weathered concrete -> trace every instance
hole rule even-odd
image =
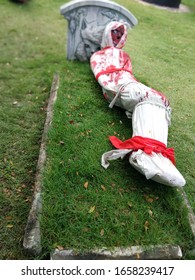
[[[193,234],[195,240],[195,216],[192,208],[185,192],[182,188],[180,191],[183,198],[184,203],[186,207],[188,210],[188,216],[189,222],[191,229],[191,230]],[[194,246],[195,248],[195,243]]]
[[[67,59],[72,60],[77,59],[81,61],[85,61],[89,59],[92,53],[100,49],[101,40],[103,31],[106,25],[111,21],[120,21],[127,22],[132,29],[138,22],[134,15],[130,11],[124,7],[116,3],[109,0],[75,0],[68,3],[60,7],[60,12],[68,21],[68,29],[67,52]]]
[[[40,220],[42,204],[41,199],[41,176],[46,159],[46,155],[45,148],[47,140],[47,136],[49,127],[52,121],[53,111],[53,106],[57,97],[57,91],[59,84],[59,76],[55,73],[53,80],[48,104],[47,108],[47,112],[41,144],[38,161],[36,175],[35,180],[34,195],[32,204],[28,218],[23,242],[23,247],[26,253],[32,255],[36,256],[40,254],[42,249],[41,246],[41,235]]]
[[[51,260],[126,260],[130,259],[134,260],[138,259],[147,260],[161,260],[165,259],[167,260],[172,259],[176,260],[182,258],[182,252],[180,246],[164,245],[158,245],[156,246],[143,247],[141,246],[135,246],[124,248],[114,248],[113,250],[109,250],[105,248],[82,253],[78,253],[73,250],[60,250],[56,249],[55,251],[51,253]]]

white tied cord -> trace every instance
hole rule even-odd
[[[122,90],[123,89],[130,84],[135,84],[138,90],[139,89],[141,93],[143,89],[142,88],[140,83],[133,81],[127,81],[127,82],[122,84],[119,88],[115,96],[111,102],[110,101],[109,108],[113,108],[114,104],[115,106],[116,101],[120,94]],[[130,92],[132,95],[132,91],[135,89],[131,88],[130,88]],[[131,118],[130,116],[129,118]]]
[[[124,88],[131,83],[135,83],[131,81],[129,81],[125,83],[120,86],[115,96],[111,102],[110,101],[109,108],[111,108],[112,109],[116,102],[116,101],[120,94],[122,89]]]
[[[110,108],[112,109],[115,104],[117,100],[117,99],[121,93],[124,88],[130,84],[136,84],[137,90],[139,89],[140,93],[141,91],[142,93],[143,89],[140,83],[133,81],[128,81],[124,83],[118,88],[118,89],[116,94],[112,100],[109,105],[109,109]],[[165,107],[166,111],[166,115],[168,123],[169,127],[171,123],[171,116],[172,110],[169,106],[167,107],[164,105],[159,103],[159,101],[153,100],[153,97],[151,97],[149,101],[143,101],[146,102],[158,105],[164,107]],[[132,118],[132,112],[129,112],[127,109],[126,112],[125,112],[128,118]],[[130,95],[134,96],[133,95],[134,88],[132,87],[128,90],[130,90]],[[143,102],[139,102],[137,105],[141,104]],[[150,88],[149,89],[150,91]]]

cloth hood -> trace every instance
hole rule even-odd
[[[101,48],[110,47],[115,47],[120,49],[123,48],[126,42],[127,36],[127,30],[129,26],[128,23],[124,22],[111,21],[113,22],[108,23],[105,28],[103,33],[101,45]],[[117,42],[114,42],[113,37],[113,35],[117,37],[117,30],[119,30],[119,32],[120,36],[118,37]],[[121,32],[122,30],[122,34]]]

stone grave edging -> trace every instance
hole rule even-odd
[[[57,97],[57,90],[59,86],[59,75],[55,73],[51,88],[46,117],[42,138],[38,160],[33,199],[32,204],[27,221],[23,242],[23,249],[28,255],[39,256],[42,250],[41,241],[41,229],[40,222],[42,205],[41,194],[42,189],[41,186],[41,176],[46,160],[46,149],[47,135],[53,116],[53,107]],[[133,246],[125,248],[116,247],[111,250],[107,248],[101,248],[97,250],[92,250],[87,252],[79,253],[73,249],[69,250],[60,250],[56,249],[52,252],[48,252],[52,260],[62,259],[66,260],[75,259],[136,259],[144,259],[148,260],[155,259],[182,259],[182,249],[177,245],[164,244],[166,245],[153,245],[145,247],[143,246]],[[195,216],[186,195],[185,191],[183,189],[181,192],[184,204],[188,210],[188,215],[189,223],[195,240]],[[194,246],[189,253],[193,256],[195,256],[195,243]]]

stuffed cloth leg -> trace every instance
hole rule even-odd
[[[115,137],[110,137],[112,144],[119,150],[113,150],[102,155],[102,164],[106,169],[109,165],[109,161],[118,158],[122,158],[130,152],[129,160],[130,164],[137,170],[144,175],[147,179],[151,179],[162,184],[174,187],[183,187],[185,184],[185,180],[177,169],[174,164],[174,158],[173,149],[167,149],[168,126],[170,118],[170,111],[163,104],[156,104],[149,102],[140,102],[135,108],[133,112],[132,127],[133,125],[133,137],[130,139],[123,142]]]
[[[147,179],[151,179],[160,183],[170,186],[183,187],[185,184],[185,180],[173,163],[168,157],[164,156],[160,153],[152,152],[150,156],[142,150],[135,151],[137,152],[132,152],[129,158],[130,164],[134,167],[140,172],[145,175]],[[148,102],[144,102],[137,105],[133,113],[132,125],[133,127],[133,136],[140,136],[149,138],[157,140],[163,143],[167,146],[168,129],[169,118],[169,111],[163,106],[159,104],[153,104]]]

